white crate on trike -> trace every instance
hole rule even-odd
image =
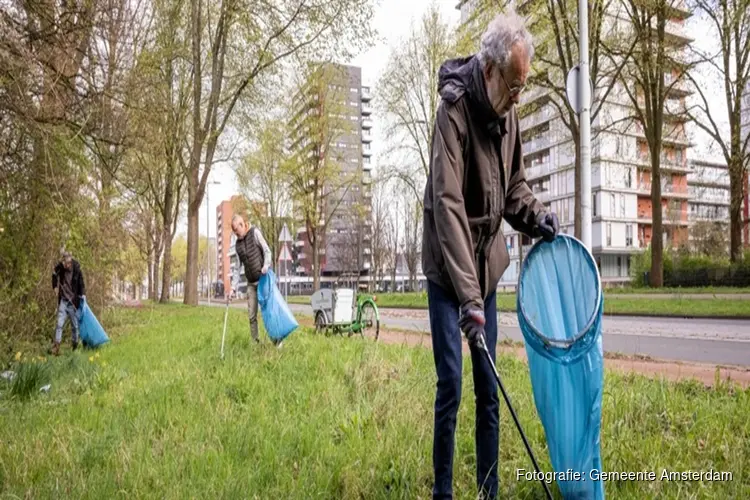
[[[335,289],[318,289],[311,297],[311,303],[315,320],[315,332],[336,333],[348,332],[349,336],[358,333],[363,336],[372,336],[376,340],[379,333],[379,313],[375,302],[377,297],[355,293],[355,289],[347,288],[339,288]]]

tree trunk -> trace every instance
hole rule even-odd
[[[744,169],[741,156],[739,152],[732,156],[730,167],[730,258],[732,262],[737,262],[742,259],[742,203],[744,196]]]
[[[313,263],[313,290],[318,290],[320,286],[320,264],[319,241],[317,235],[313,239],[312,245],[313,257],[312,261]]]
[[[188,231],[187,246],[186,269],[186,275],[184,289],[184,298],[183,303],[187,305],[198,305],[197,283],[198,277],[199,237],[199,216],[198,212],[200,204],[196,207],[192,202],[188,207]]]
[[[162,303],[168,303],[170,299],[171,285],[171,250],[172,242],[171,225],[165,219],[165,225],[163,233],[164,242],[163,240],[164,250],[163,254],[162,287],[160,301]]]
[[[652,232],[651,243],[652,257],[650,275],[650,287],[659,288],[663,286],[663,252],[662,203],[660,163],[661,144],[656,144],[651,152],[651,191],[652,213]]]

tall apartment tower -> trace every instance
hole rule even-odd
[[[291,149],[298,154],[313,157],[317,155],[335,163],[340,175],[352,180],[347,186],[328,196],[318,209],[324,213],[327,223],[326,234],[322,234],[319,247],[321,275],[335,275],[341,273],[365,273],[371,266],[372,155],[371,150],[372,113],[370,88],[362,85],[361,67],[327,63],[315,65],[308,82],[298,91],[295,100],[296,113],[290,122],[292,141]],[[296,274],[309,276],[313,274],[313,250],[308,238],[304,221],[300,221],[295,244],[298,249]],[[309,117],[326,113],[327,119],[339,120],[338,132],[333,138],[329,129],[322,138],[314,119]]]
[[[632,116],[632,105],[620,82],[613,90],[592,124],[592,249],[604,282],[628,281],[631,255],[649,245],[652,235],[649,152],[645,137],[638,127],[630,127],[628,132],[607,131],[602,127],[607,119],[614,121],[619,117]],[[522,106],[533,105],[534,111],[520,120],[527,183],[538,199],[558,215],[563,233],[573,234],[575,210],[575,147],[572,136],[553,104],[551,91],[540,87],[523,93]],[[663,222],[665,242],[676,245],[687,240],[689,192],[687,186],[688,161],[686,152],[690,145],[684,127],[685,117],[670,114],[670,134],[665,135],[661,162]],[[531,241],[504,223],[503,229],[511,259],[509,267],[501,280],[501,284],[511,284],[517,281],[520,264],[522,245],[524,257],[530,249]],[[669,40],[677,47],[686,47],[693,41],[686,34],[683,24],[691,15],[686,6],[672,10],[672,20],[666,24]],[[669,107],[678,106],[691,94],[685,84],[677,84],[672,88]],[[458,4],[463,19],[471,15],[471,0]],[[514,4],[521,13],[536,0],[522,0]],[[623,18],[610,13],[611,22],[628,24]],[[675,72],[667,74],[667,85],[677,76]]]

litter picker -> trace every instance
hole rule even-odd
[[[221,346],[221,359],[225,358],[224,357],[224,345],[226,330],[228,313],[230,301],[227,298],[226,304],[223,330]]]
[[[540,481],[545,491],[546,497],[550,500],[553,498],[551,493],[544,479],[544,474],[542,473],[525,434],[518,419],[509,397],[486,345],[484,334],[478,335],[474,345],[484,353],[492,369],[494,375],[504,399],[522,439],[528,454],[540,479]]]

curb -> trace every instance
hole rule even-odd
[[[750,314],[746,315],[694,315],[672,314],[636,313],[622,313],[618,312],[610,313],[605,312],[603,316],[636,317],[671,318],[686,319],[711,319],[734,320],[750,320]],[[418,306],[388,306],[378,305],[379,309],[388,310],[386,309],[409,310],[426,311],[428,307]],[[509,313],[516,313],[516,309],[511,309],[498,308],[498,312]],[[300,305],[310,305],[291,302],[289,304]],[[750,300],[749,305],[750,308]]]

